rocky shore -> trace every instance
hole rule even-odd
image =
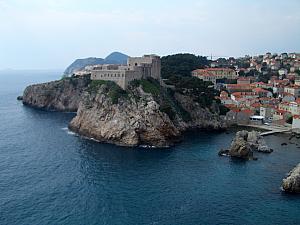
[[[172,145],[177,141],[181,139],[183,132],[190,129],[205,129],[220,130],[226,127],[220,118],[218,113],[217,104],[210,107],[203,107],[190,96],[175,91],[171,94],[166,90],[158,86],[154,86],[159,93],[152,92],[148,90],[145,91],[141,85],[137,84],[133,85],[129,90],[123,91],[115,84],[111,82],[91,81],[87,78],[70,78],[63,80],[29,86],[24,90],[23,101],[24,105],[46,110],[52,110],[66,112],[77,111],[77,116],[69,123],[69,129],[83,136],[94,139],[101,142],[105,142],[123,146],[139,146],[168,147]]]
[[[57,81],[40,84],[31,85],[26,88],[23,94],[23,96],[19,96],[19,99],[23,101],[23,104],[32,107],[45,110],[51,111],[72,112],[76,112],[79,106],[81,99],[82,94],[87,87],[90,81],[87,77],[82,77],[80,78],[67,78]]]
[[[299,194],[300,192],[300,162],[294,169],[290,171],[285,179],[283,179],[282,185],[282,189],[286,192],[291,193],[295,193]]]
[[[254,157],[254,152],[271,153],[273,150],[269,148],[266,144],[265,140],[263,138],[259,133],[255,131],[251,131],[251,132],[243,130],[236,133],[236,135],[232,142],[230,147],[229,150],[221,150],[219,153],[220,156],[227,156],[245,159],[248,160],[254,160],[258,158]]]

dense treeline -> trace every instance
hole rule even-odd
[[[208,65],[209,65],[210,61],[205,57],[201,56],[194,56],[196,55],[185,53],[187,54],[178,54],[166,56],[162,57],[161,61],[162,65],[162,78],[168,78],[175,75],[182,76],[190,76],[192,71],[196,69],[203,68]]]
[[[218,91],[214,89],[212,83],[203,81],[195,77],[189,76],[191,77],[185,76],[171,76],[166,83],[170,85],[174,85],[177,92],[184,94],[188,94],[190,96],[204,107],[209,107],[213,103],[215,96],[216,96],[220,95]]]

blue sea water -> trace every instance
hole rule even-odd
[[[29,84],[59,79],[60,71],[0,71],[0,224],[32,225],[39,224],[155,224],[186,225],[203,224],[300,224],[300,196],[281,193],[280,188],[282,177],[300,161],[300,151],[294,143],[282,147],[281,142],[289,142],[286,136],[268,136],[265,141],[276,151],[269,155],[257,154],[259,160],[246,162],[217,156],[217,152],[222,148],[228,146],[235,132],[223,133],[193,132],[188,134],[183,142],[168,150],[129,149],[106,144],[96,143],[71,134],[66,128],[74,114],[47,112],[36,110],[23,106],[21,102],[16,101],[16,97],[22,94],[23,89]],[[300,145],[300,140],[292,140]]]

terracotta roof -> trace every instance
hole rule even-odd
[[[241,81],[250,81],[250,78],[246,77],[239,77],[238,80]]]
[[[245,88],[246,87],[250,89],[250,85],[248,84],[227,84],[227,88],[243,88],[241,87]]]
[[[259,103],[253,103],[251,106],[251,107],[256,108],[257,108],[261,107],[261,104]]]
[[[300,119],[300,115],[295,115],[294,114],[293,119]]]
[[[283,114],[287,113],[287,111],[278,109],[275,111],[278,113],[282,113]]]
[[[224,106],[230,109],[236,108],[236,105],[232,104],[224,104]]]
[[[263,92],[265,93],[270,92],[261,88],[255,88],[254,87],[253,92],[259,93],[257,92]]]
[[[250,115],[254,114],[252,110],[248,109],[243,109],[245,110],[241,110],[241,113],[244,113]]]
[[[273,101],[274,99],[266,97],[263,97],[259,99],[264,101],[266,100],[267,101]]]

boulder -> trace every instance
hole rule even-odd
[[[235,157],[249,160],[253,158],[253,152],[250,145],[247,141],[248,137],[248,132],[246,131],[240,131],[238,132],[237,132],[236,136],[232,142],[228,153],[231,157]]]
[[[300,163],[291,171],[290,171],[285,179],[284,178],[282,184],[282,188],[285,192],[292,193],[300,193]]]
[[[253,151],[261,152],[266,153],[270,153],[274,151],[269,147],[267,145],[265,141],[261,135],[258,132],[254,131],[250,131],[252,132],[248,132],[248,138],[247,140],[251,147]]]
[[[266,142],[263,138],[258,132],[254,131],[249,132],[244,130],[236,133],[236,135],[231,144],[231,146],[228,152],[228,156],[235,157],[250,160],[251,158],[251,160],[255,159],[253,156],[253,152],[256,151],[256,152],[271,153],[273,150],[267,146]],[[218,155],[225,155],[227,152],[221,150]]]

